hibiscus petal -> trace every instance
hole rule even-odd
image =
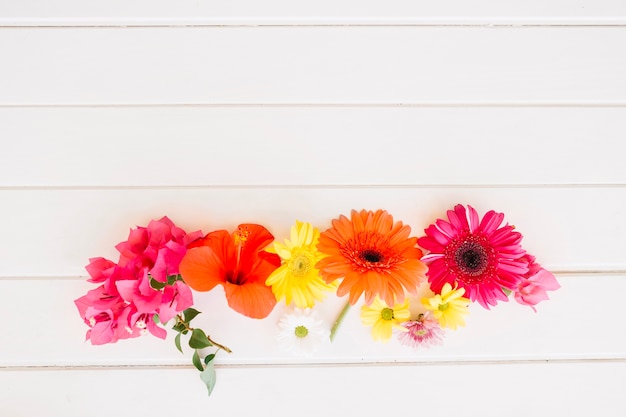
[[[252,256],[269,245],[274,240],[274,236],[263,226],[255,224],[242,224],[238,226],[238,230],[244,230],[249,232],[246,241],[241,250],[241,258],[247,258]]]
[[[209,291],[218,284],[226,281],[224,264],[214,251],[209,246],[203,246],[191,249],[189,249],[180,264],[179,269],[185,283],[194,290],[201,291]]]
[[[248,317],[261,319],[267,317],[273,309],[276,304],[276,300],[271,288],[266,286],[262,283],[249,283],[241,285],[237,285],[226,282],[224,285],[225,293],[229,306],[234,310]]]

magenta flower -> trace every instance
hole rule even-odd
[[[504,214],[489,210],[480,221],[477,211],[468,205],[468,211],[463,205],[457,205],[446,213],[449,221],[439,219],[425,230],[426,236],[418,239],[418,244],[429,251],[422,259],[429,267],[427,274],[432,290],[438,294],[447,282],[453,287],[465,288],[465,295],[473,301],[477,301],[485,308],[496,305],[498,300],[508,301],[505,290],[514,291],[528,271],[528,263],[521,259],[525,252],[521,246],[522,235],[514,231],[514,227],[507,224],[502,225]]]
[[[401,324],[401,325],[409,330],[406,332],[399,332],[397,335],[401,344],[415,348],[426,348],[436,345],[440,345],[443,341],[443,331],[440,326],[438,320],[433,317],[430,312],[427,312],[418,316],[417,320],[408,321]]]
[[[559,289],[560,285],[553,274],[545,269],[535,262],[535,257],[531,255],[527,255],[523,258],[528,261],[529,270],[522,281],[518,284],[517,288],[514,292],[514,297],[517,302],[523,305],[528,305],[536,312],[535,305],[542,301],[549,299],[547,291],[553,291]]]
[[[167,282],[167,276],[179,274],[179,264],[186,252],[188,244],[203,236],[202,232],[198,231],[188,234],[178,227],[166,216],[157,221],[151,220],[147,227],[138,227],[130,231],[128,240],[120,243],[116,247],[120,253],[119,265],[124,266],[131,263],[138,269],[148,268],[148,273],[156,280],[162,283]]]
[[[86,337],[93,344],[114,343],[118,340],[136,337],[149,333],[161,338],[166,338],[166,330],[158,325],[155,319],[157,314],[161,323],[165,323],[182,311],[192,306],[193,300],[191,291],[187,285],[176,277],[179,273],[179,264],[187,249],[187,245],[203,235],[200,231],[188,234],[173,224],[166,216],[157,221],[151,221],[147,227],[140,227],[131,230],[127,241],[122,242],[116,246],[121,255],[118,264],[103,258],[92,258],[86,268],[90,276],[89,282],[100,283],[102,285],[74,301],[82,318],[89,327]]]

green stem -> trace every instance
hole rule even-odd
[[[211,337],[207,335],[207,338],[211,344],[212,344],[218,348],[227,352],[228,353],[232,353],[232,350],[226,346],[225,346],[214,341]]]
[[[226,346],[216,342],[208,335],[207,334],[207,338],[210,343],[215,346],[219,349],[226,351],[228,353],[232,353],[232,350]],[[179,314],[176,316],[177,324],[182,324],[185,328],[185,330],[193,332],[194,328],[190,327],[183,319],[183,317]]]
[[[336,333],[344,319],[347,313],[350,309],[351,305],[349,302],[347,302],[340,313],[332,327],[331,330],[330,334],[330,338],[331,342],[334,341],[334,340]]]

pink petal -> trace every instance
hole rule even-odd
[[[97,283],[105,281],[112,273],[114,268],[116,265],[115,263],[107,259],[100,257],[95,258],[91,258],[89,264],[85,268],[89,274],[91,278],[86,281],[90,282]]]
[[[470,230],[472,233],[476,231],[478,229],[480,222],[479,216],[477,212],[472,206],[468,205],[469,216],[469,222]]]
[[[561,287],[554,275],[550,272],[542,268],[538,273],[529,279],[531,281],[536,283],[546,290],[552,291],[560,288]]]

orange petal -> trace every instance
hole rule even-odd
[[[268,316],[276,304],[276,300],[271,288],[262,283],[250,283],[241,285],[237,285],[228,283],[224,283],[225,293],[229,306],[234,310],[246,316],[253,318],[264,318]]]
[[[184,281],[193,289],[199,291],[209,291],[218,284],[225,282],[225,269],[222,261],[211,248],[202,245],[201,247],[193,248],[187,251],[180,264],[179,269]]]
[[[236,251],[231,234],[225,230],[219,230],[209,233],[204,239],[204,245],[210,247],[215,253],[229,269],[233,269],[236,262]]]

